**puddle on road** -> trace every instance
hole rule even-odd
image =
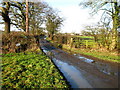
[[[43,52],[47,54],[48,51],[44,49]]]
[[[72,87],[73,88],[92,88],[92,86],[88,83],[86,79],[84,79],[84,78],[80,72],[80,71],[75,68],[74,66],[70,65],[67,63],[60,61],[62,60],[58,60],[55,58],[53,58],[54,63],[55,63],[60,70],[66,78]]]
[[[73,54],[76,56],[80,59],[83,59],[84,62],[90,63],[94,63],[95,61],[91,59],[89,59],[79,55],[78,57],[77,54]]]
[[[92,88],[92,87],[88,82],[82,75],[79,70],[77,70],[74,66],[70,65],[67,63],[60,60],[58,60],[55,58],[52,59],[56,66],[58,67],[65,77],[70,84],[71,86],[71,88]],[[45,52],[48,56],[52,57],[49,55],[53,52],[51,52],[44,47],[42,47],[44,54]]]
[[[118,69],[116,70],[117,69],[112,69],[114,68],[110,65],[109,64],[98,61],[95,61],[91,59],[86,58],[80,55],[74,54],[74,56],[75,56],[83,61],[96,66],[98,69],[100,71],[104,73],[109,75],[113,75],[118,76]]]

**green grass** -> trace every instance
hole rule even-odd
[[[120,62],[120,59],[119,61],[118,56],[107,54],[109,53],[102,52],[98,52],[94,51],[90,52],[86,52],[78,50],[77,52],[80,53],[91,56],[96,57],[100,59],[107,60],[115,62]]]
[[[94,38],[93,36],[81,36],[75,35],[72,37],[76,37],[85,38],[95,39]]]
[[[20,89],[25,88],[67,88],[69,87],[63,77],[58,70],[54,65],[49,58],[42,54],[39,54],[28,52],[26,55],[22,53],[16,53],[4,54],[2,58],[2,62],[0,66],[2,67],[2,88],[16,88]]]
[[[94,51],[95,50],[91,51],[89,50],[91,49],[87,49],[77,48],[79,49],[75,48],[73,48],[72,47],[71,52],[82,54],[91,56],[104,60],[115,62],[120,63],[120,58],[119,60],[118,55],[114,55],[113,53],[109,52],[99,52],[98,50]],[[64,45],[63,44],[63,48],[67,50],[68,52],[70,49],[68,46]]]
[[[79,36],[77,37],[83,38],[87,38],[94,39],[94,37],[92,36]]]

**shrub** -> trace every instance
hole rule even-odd
[[[27,33],[21,32],[12,32],[9,34],[3,34],[2,37],[2,53],[6,53],[17,52],[22,52],[28,50],[26,49],[31,49],[32,48],[35,43],[36,45],[36,41],[34,37],[32,36],[34,35],[28,35]]]

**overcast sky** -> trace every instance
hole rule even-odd
[[[71,32],[75,32],[80,33],[80,32],[83,28],[84,25],[92,24],[93,23],[97,23],[100,19],[100,15],[98,15],[98,14],[93,17],[92,18],[89,14],[90,10],[88,9],[82,9],[79,5],[79,3],[83,0],[43,0],[45,1],[52,7],[55,9],[58,9],[60,12],[61,10],[60,15],[65,18],[64,25],[62,28],[62,32],[66,32],[70,33]]]

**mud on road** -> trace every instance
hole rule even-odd
[[[43,50],[45,49],[51,52],[51,53],[53,53],[48,55],[52,58],[57,58],[55,59],[60,60],[69,64],[77,68],[82,74],[82,75],[87,81],[91,86],[93,88],[118,88],[118,64],[114,63],[110,63],[102,61],[95,60],[94,57],[92,60],[94,59],[94,61],[94,62],[93,62],[91,63],[86,62],[83,60],[88,59],[88,57],[86,58],[85,56],[81,56],[81,54],[80,56],[84,58],[80,58],[78,57],[79,55],[75,56],[77,55],[70,54],[60,49],[53,47],[53,45],[51,43],[44,39],[40,39],[40,46]],[[98,65],[94,63],[95,62],[97,61],[99,61],[96,63],[104,63],[106,66],[106,64],[110,67],[105,67],[107,68],[117,72],[116,74],[110,74],[106,73],[99,69],[104,69],[104,66],[100,66],[99,68],[97,67]],[[79,76],[76,78],[80,78]],[[72,74],[74,75],[77,73]]]

